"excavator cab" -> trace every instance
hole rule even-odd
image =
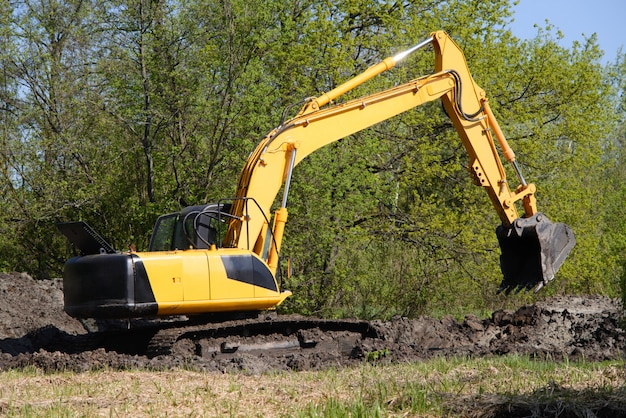
[[[230,211],[231,205],[227,203],[199,205],[186,207],[179,212],[160,216],[156,221],[149,245],[149,251],[169,251],[193,248],[198,249],[207,249],[221,244],[220,233],[224,233],[226,228],[225,223],[230,217]]]
[[[562,223],[553,223],[542,213],[538,212],[529,218],[517,218],[510,227],[506,227],[502,225],[495,229],[501,250],[500,266],[504,277],[499,289],[498,293],[534,289],[538,291],[545,285],[551,281],[576,243],[575,235],[569,227]]]

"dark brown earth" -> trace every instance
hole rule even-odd
[[[448,316],[440,320],[427,317],[414,319],[398,318],[388,321],[335,321],[287,316],[265,315],[255,319],[234,321],[204,326],[188,324],[185,329],[172,328],[173,324],[159,322],[160,327],[170,327],[168,331],[156,334],[155,322],[138,321],[123,325],[131,327],[107,333],[88,332],[84,324],[64,313],[61,281],[38,281],[22,273],[0,274],[0,370],[19,367],[34,366],[46,371],[138,368],[159,370],[180,367],[210,371],[256,373],[284,370],[313,370],[354,365],[367,361],[390,362],[414,361],[444,355],[486,356],[518,353],[544,359],[584,359],[597,361],[623,358],[626,333],[619,325],[623,313],[619,301],[600,296],[562,296],[522,307],[514,311],[497,310],[490,318],[466,317],[462,322]],[[90,323],[88,329],[99,324]]]

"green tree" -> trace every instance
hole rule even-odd
[[[0,195],[0,255],[0,270],[13,270],[17,268],[15,264],[15,251],[16,241],[12,232],[13,218],[14,214],[19,213],[14,196],[19,185],[15,184],[18,180],[12,164],[12,145],[14,141],[13,134],[16,129],[17,121],[18,84],[13,74],[11,57],[16,54],[16,42],[12,30],[12,15],[13,9],[9,1],[1,1],[0,6],[0,109],[2,120],[1,124],[2,128],[0,135],[0,166],[1,170]]]
[[[603,177],[604,182],[601,186],[606,196],[605,201],[605,208],[602,218],[602,233],[599,244],[605,249],[602,260],[605,266],[605,273],[610,283],[621,283],[622,300],[626,300],[626,227],[623,220],[623,205],[626,200],[626,79],[626,55],[621,51],[615,63],[607,67],[609,78],[618,98],[608,112],[616,117],[603,156],[607,160],[608,169]]]
[[[96,176],[89,163],[92,156],[99,151],[97,141],[86,140],[97,121],[97,100],[92,96],[88,76],[93,63],[89,41],[94,35],[89,17],[90,3],[81,1],[63,2],[51,1],[33,3],[26,0],[10,11],[10,55],[4,55],[3,64],[6,86],[14,86],[14,100],[10,109],[6,109],[5,118],[11,118],[11,123],[5,126],[3,162],[6,185],[11,189],[10,198],[15,209],[5,226],[16,240],[15,247],[20,256],[13,266],[43,276],[49,276],[50,264],[58,261],[54,243],[58,243],[54,231],[54,222],[64,218],[69,209],[84,205],[89,206],[95,202]]]

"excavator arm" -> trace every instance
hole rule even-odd
[[[474,82],[462,51],[444,31],[433,32],[430,38],[403,53],[390,57],[329,92],[309,100],[296,117],[286,122],[269,133],[259,144],[249,158],[240,177],[236,197],[231,211],[232,217],[223,246],[252,250],[268,263],[271,270],[276,270],[287,214],[287,199],[291,174],[295,166],[311,153],[324,146],[430,101],[441,100],[469,156],[469,170],[476,183],[485,189],[502,222],[497,232],[503,252],[501,266],[505,277],[500,290],[506,290],[539,287],[550,281],[575,243],[573,232],[563,224],[553,224],[544,216],[537,212],[534,185],[526,183],[516,162],[515,155],[509,146],[490,108],[485,92]],[[389,69],[409,54],[430,44],[434,46],[435,58],[435,73],[386,90],[339,104],[326,106],[337,98],[380,73]],[[495,143],[494,136],[504,156],[513,166],[520,184],[511,190]],[[268,215],[281,187],[283,196],[280,208],[276,211],[272,226]],[[520,200],[524,213],[520,218],[515,204]]]

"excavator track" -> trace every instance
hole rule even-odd
[[[244,352],[259,353],[270,350],[279,350],[298,351],[302,350],[332,348],[349,355],[356,341],[366,338],[380,338],[379,334],[370,322],[358,320],[331,320],[303,317],[262,315],[256,320],[238,320],[221,323],[210,323],[162,328],[152,336],[147,344],[145,355],[151,358],[163,355],[184,354],[214,358],[218,356]]]
[[[245,320],[220,317],[178,317],[133,321],[120,321],[108,320],[89,324],[90,331],[84,334],[69,334],[50,326],[32,333],[31,337],[40,343],[33,346],[33,350],[57,351],[72,354],[101,350],[135,356],[144,356],[150,359],[162,356],[215,359],[221,357],[227,358],[243,353],[260,355],[264,353],[329,352],[337,353],[343,357],[356,358],[364,354],[357,349],[367,340],[385,340],[385,334],[371,322],[351,319],[339,320],[314,318],[295,315],[281,315],[271,312],[244,316]]]

